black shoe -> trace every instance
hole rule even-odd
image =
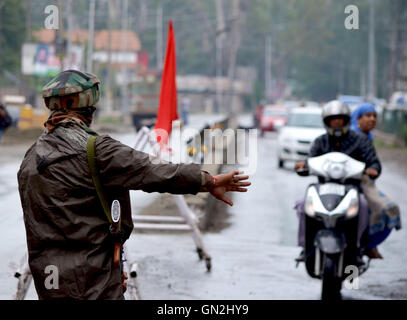
[[[370,249],[365,252],[365,255],[369,257],[371,259],[383,259],[383,257],[379,252],[377,248],[372,248],[374,249]]]

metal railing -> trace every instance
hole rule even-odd
[[[378,129],[386,133],[391,134],[396,136],[402,140],[407,143],[407,110],[399,109],[384,109],[378,122]]]

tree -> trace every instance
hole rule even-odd
[[[25,19],[24,21],[25,12],[22,0],[0,0],[0,79],[0,83],[6,83],[3,75],[5,70],[18,76],[20,74],[21,58],[21,49],[25,36]]]

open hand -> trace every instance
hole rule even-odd
[[[243,171],[232,171],[225,174],[220,174],[215,176],[215,183],[210,187],[209,191],[214,197],[232,206],[233,206],[233,202],[224,194],[229,191],[244,192],[248,192],[246,187],[252,184],[248,181],[243,181],[249,178],[247,175],[243,176],[238,176],[244,173]]]

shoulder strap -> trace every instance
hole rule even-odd
[[[81,126],[82,129],[89,134],[93,136],[98,136],[98,133],[97,133],[88,127],[84,126]]]
[[[97,192],[97,194],[106,216],[109,222],[112,223],[111,215],[109,206],[104,194],[101,183],[99,178],[99,174],[96,163],[95,152],[95,142],[97,138],[97,135],[93,135],[88,139],[87,146],[87,157],[88,163],[92,177],[93,182]]]

